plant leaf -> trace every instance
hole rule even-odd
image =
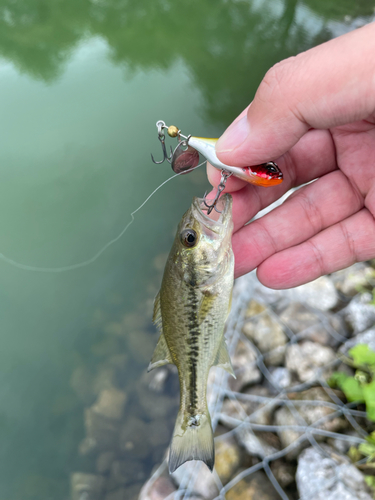
[[[358,344],[348,351],[350,355],[354,361],[354,365],[357,367],[365,365],[375,366],[375,352],[371,350],[367,344]]]
[[[358,381],[353,378],[348,376],[339,386],[345,394],[346,398],[351,402],[355,402],[356,401],[361,402],[365,401],[363,392],[363,388],[361,386]]]
[[[366,404],[366,409],[367,415],[370,420],[375,421],[375,381],[374,379],[371,383],[367,384],[365,384],[362,388],[363,392],[363,396]]]

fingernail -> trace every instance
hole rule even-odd
[[[246,113],[241,119],[231,125],[230,126],[219,139],[216,144],[216,152],[226,152],[231,151],[235,149],[241,145],[246,139],[249,133],[249,126],[248,121]]]

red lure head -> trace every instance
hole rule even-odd
[[[277,164],[271,161],[263,164],[247,167],[242,168],[243,172],[252,179],[252,183],[263,186],[271,186],[276,185],[281,183],[283,179],[283,175]]]

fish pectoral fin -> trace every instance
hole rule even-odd
[[[225,341],[225,339],[223,338],[213,365],[224,369],[225,370],[235,378],[236,378],[229,355]]]
[[[155,298],[154,303],[153,318],[153,322],[161,334],[163,333],[162,324],[161,306],[160,301],[160,291],[159,291]]]
[[[230,313],[232,305],[233,294],[233,290],[232,288],[230,295],[230,297],[228,307],[227,319]]]
[[[153,369],[164,365],[170,363],[174,364],[163,333],[160,336],[154,352],[147,371],[149,372]]]
[[[214,305],[216,298],[216,296],[212,294],[209,290],[206,290],[202,295],[200,302],[198,305],[198,311],[199,309],[198,318],[199,323],[203,323],[205,319],[211,310]]]

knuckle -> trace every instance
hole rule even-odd
[[[291,67],[294,65],[295,57],[292,57],[277,63],[268,70],[261,83],[258,90],[260,98],[264,97],[270,99],[273,95],[278,93],[288,88],[291,72],[292,74]]]
[[[309,224],[312,230],[313,234],[315,234],[319,232],[323,229],[324,225],[322,220],[322,216],[321,212],[319,208],[311,199],[307,191],[308,190],[302,190],[296,198],[298,200],[299,204],[305,215],[306,220]]]
[[[310,240],[307,242],[315,258],[316,263],[318,267],[318,271],[320,276],[327,274],[324,261],[324,258],[319,248],[315,243],[313,240]]]

